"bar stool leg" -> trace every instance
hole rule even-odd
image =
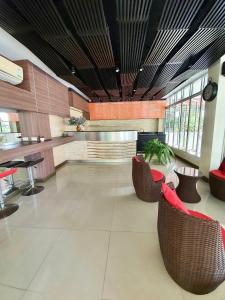
[[[3,194],[1,186],[1,183],[0,186],[0,209],[4,209],[4,203]]]
[[[18,210],[19,206],[18,204],[5,204],[2,190],[1,185],[0,183],[0,219],[6,218],[7,217],[14,213],[14,212]]]
[[[29,188],[24,190],[22,193],[23,196],[28,196],[40,193],[40,192],[45,189],[44,188],[43,186],[35,186],[34,178],[33,175],[33,171],[32,167],[28,167],[27,169],[28,175],[30,186]]]
[[[8,176],[8,180],[10,187],[9,192],[8,190],[7,195],[11,193],[16,190],[18,189],[15,187],[15,183],[14,180],[13,175],[9,175],[11,176]]]
[[[34,183],[33,172],[32,167],[28,167],[27,172],[28,170],[28,176],[30,184],[32,189],[35,187]]]

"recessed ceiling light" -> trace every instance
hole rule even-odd
[[[141,73],[143,71],[143,67],[140,67],[139,70]]]
[[[120,72],[119,66],[118,68],[117,66],[115,70],[117,74],[119,72]]]
[[[74,75],[76,73],[75,68],[76,67],[72,66],[71,73]]]

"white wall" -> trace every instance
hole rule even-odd
[[[158,119],[140,119],[136,120],[93,120],[87,122],[87,130],[94,130],[92,131],[99,130],[107,130],[128,130],[149,131],[158,131]]]
[[[225,111],[225,77],[221,75],[222,64],[225,60],[225,55],[208,69],[208,77],[211,77],[213,81],[217,82],[218,86],[218,90],[217,97],[211,102],[206,103],[205,112],[205,116],[203,130],[202,146],[201,150],[200,169],[207,178],[210,170],[218,168],[223,157],[224,153],[224,143],[225,121],[224,113]]]
[[[62,117],[54,115],[49,115],[49,121],[50,125],[51,137],[57,137],[62,136],[62,135],[64,131],[65,125],[64,119]]]

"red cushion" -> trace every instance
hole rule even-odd
[[[225,174],[223,174],[221,170],[213,170],[209,172],[211,173],[211,174],[221,179],[224,179],[225,181]]]
[[[221,225],[221,232],[223,240],[224,249],[225,251],[225,230]]]
[[[225,176],[225,162],[222,162],[219,168],[219,169]]]
[[[158,181],[162,180],[164,176],[164,174],[157,170],[153,169],[149,170],[151,171],[151,173],[153,181],[157,182]]]
[[[162,188],[163,194],[165,198],[168,202],[170,204],[175,208],[184,212],[187,214],[190,214],[188,209],[186,208],[184,204],[177,195],[175,191],[175,190],[170,189],[167,185],[168,184],[162,183]]]
[[[16,168],[12,168],[12,169],[7,170],[1,173],[0,174],[0,178],[3,178],[13,174],[18,170]]]
[[[201,219],[210,220],[214,220],[212,218],[202,213],[195,211],[189,210],[190,215],[197,217]]]

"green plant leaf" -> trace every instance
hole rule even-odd
[[[150,162],[155,155],[160,164],[166,164],[171,162],[171,157],[173,157],[175,156],[172,150],[168,145],[161,142],[157,139],[153,139],[153,140],[146,142],[144,146],[144,158]]]

